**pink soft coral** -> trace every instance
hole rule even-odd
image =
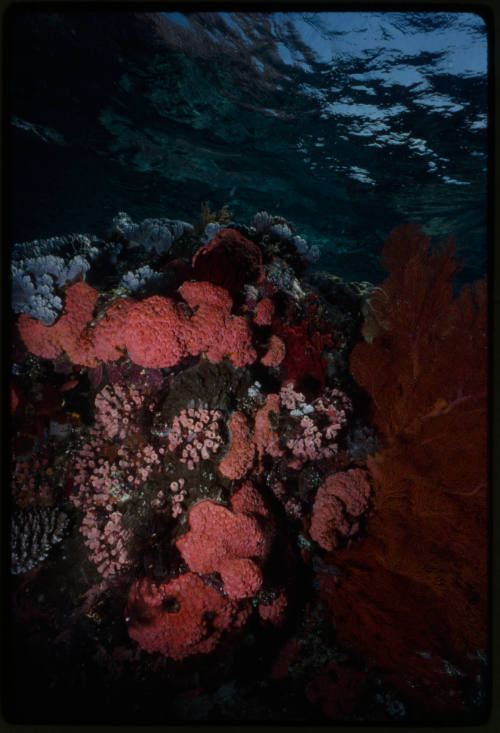
[[[257,356],[251,342],[251,329],[243,316],[231,316],[232,300],[227,291],[220,287],[207,282],[185,282],[179,289],[180,294],[194,311],[189,321],[185,326],[186,347],[189,353],[195,355],[204,352],[210,361],[219,362],[226,356],[237,366],[243,366],[254,361]]]
[[[129,636],[140,644],[142,649],[150,653],[159,652],[165,656],[175,660],[181,660],[194,654],[207,654],[215,648],[224,630],[242,625],[248,616],[249,609],[240,608],[208,586],[194,573],[187,573],[167,583],[156,585],[147,579],[135,582],[130,588],[126,612]]]
[[[129,357],[136,363],[142,366],[154,368],[169,367],[178,363],[187,353],[183,337],[183,331],[185,320],[177,306],[170,299],[159,296],[153,296],[131,306],[126,317],[125,342]]]
[[[229,424],[229,428],[231,435],[231,446],[229,452],[219,465],[219,471],[225,476],[230,479],[239,479],[244,477],[248,472],[252,466],[255,452],[255,447],[252,437],[249,433],[248,423],[244,414],[236,411],[232,416]]]
[[[244,598],[254,595],[262,584],[261,564],[268,555],[274,531],[274,526],[271,520],[263,521],[267,512],[258,493],[250,485],[242,488],[243,494],[233,502],[233,507],[241,511],[233,511],[221,505],[209,500],[202,501],[190,509],[189,516],[190,531],[176,542],[177,547],[186,563],[192,571],[199,573],[219,572],[223,581],[225,591],[231,599]]]
[[[267,352],[261,357],[261,362],[264,366],[273,367],[279,366],[285,357],[286,353],[286,348],[284,342],[276,335],[272,334],[269,340]]]
[[[311,537],[325,550],[332,550],[338,546],[340,539],[344,540],[354,535],[359,529],[359,521],[361,516],[367,512],[371,490],[367,472],[360,469],[349,469],[351,470],[330,475],[320,487],[317,492],[313,508],[310,530]]]
[[[128,324],[127,319],[128,314],[136,300],[127,297],[118,299],[109,306],[103,315],[99,320],[93,330],[93,341],[96,358],[105,362],[109,362],[117,360],[125,353],[126,348]]]
[[[64,312],[52,326],[44,326],[40,321],[22,313],[18,321],[19,332],[28,350],[35,355],[50,359],[54,359],[64,351],[73,363],[91,366],[96,365],[92,344],[83,338],[83,332],[87,324],[91,320],[94,308],[97,302],[98,292],[84,282],[77,282],[67,288],[65,293]]]

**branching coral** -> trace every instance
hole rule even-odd
[[[54,546],[61,542],[70,519],[66,514],[55,507],[31,507],[27,509],[18,511],[12,516],[10,541],[11,547],[11,573],[16,574],[23,573],[39,565],[49,554]]]
[[[415,224],[393,230],[384,249],[383,260],[391,274],[372,298],[372,343],[359,343],[352,353],[351,368],[355,378],[370,395],[373,419],[382,439],[382,450],[367,462],[374,483],[373,514],[366,540],[338,557],[344,580],[333,588],[325,581],[342,637],[387,670],[415,680],[423,675],[438,682],[437,661],[440,656],[466,666],[476,651],[486,646],[487,534],[487,478],[486,474],[487,416],[486,381],[487,351],[487,311],[486,284],[481,282],[465,287],[454,300],[451,276],[457,271],[450,240],[440,251],[430,250],[430,241]]]

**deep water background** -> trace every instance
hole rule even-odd
[[[462,282],[483,276],[487,262],[487,114],[486,27],[481,17],[468,13],[198,13],[194,14],[73,11],[50,13],[11,9],[6,26],[8,152],[7,186],[9,219],[8,236],[11,243],[73,232],[104,234],[117,212],[123,209],[135,219],[160,216],[196,221],[202,200],[210,200],[213,209],[227,203],[236,220],[247,221],[261,209],[292,219],[299,233],[322,248],[318,266],[350,279],[380,282],[385,274],[378,264],[383,241],[394,225],[418,220],[437,241],[454,232],[464,264]]]

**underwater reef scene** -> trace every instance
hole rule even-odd
[[[6,327],[4,478],[5,619],[4,716],[14,724],[114,724],[480,724],[491,710],[488,614],[488,384],[487,355],[488,30],[482,16],[469,12],[235,12],[113,9],[72,5],[70,10],[12,6],[6,14]]]
[[[239,221],[250,221],[256,211],[265,210],[292,220],[303,236],[320,248],[319,266],[349,280],[369,280],[378,284],[385,278],[379,254],[391,228],[405,221],[420,221],[426,234],[439,242],[454,232],[465,267],[456,277],[460,284],[481,278],[486,270],[488,123],[487,26],[482,16],[469,12],[285,12],[208,12],[201,12],[130,12],[98,8],[86,12],[77,6],[66,12],[11,11],[7,40],[7,151],[10,155],[10,242],[26,242],[67,232],[103,232],[118,211],[124,210],[136,221],[168,215],[191,221],[201,201],[210,200],[217,209],[226,203]]]
[[[394,227],[384,245],[381,262],[388,275],[380,285],[349,281],[310,266],[319,254],[288,220],[261,210],[247,223],[235,221],[226,207],[215,213],[204,203],[197,223],[161,218],[136,221],[122,211],[114,217],[105,235],[67,235],[15,245],[12,262],[11,488],[9,670],[5,715],[16,722],[402,722],[478,722],[488,710],[487,607],[487,299],[485,279],[453,289],[459,267],[453,237],[436,246],[415,222]]]

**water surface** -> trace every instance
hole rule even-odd
[[[103,233],[118,210],[125,210],[134,218],[165,216],[196,221],[201,201],[210,200],[214,207],[227,204],[237,220],[246,221],[261,209],[292,219],[301,235],[322,248],[320,266],[349,278],[379,280],[385,275],[378,265],[381,246],[391,228],[406,221],[421,221],[428,233],[439,240],[454,232],[465,264],[463,280],[479,278],[486,269],[487,172],[487,43],[485,22],[478,14],[455,12],[134,13],[118,10],[111,12],[14,12],[8,20],[8,59],[12,213],[11,241],[22,241],[69,232]]]

